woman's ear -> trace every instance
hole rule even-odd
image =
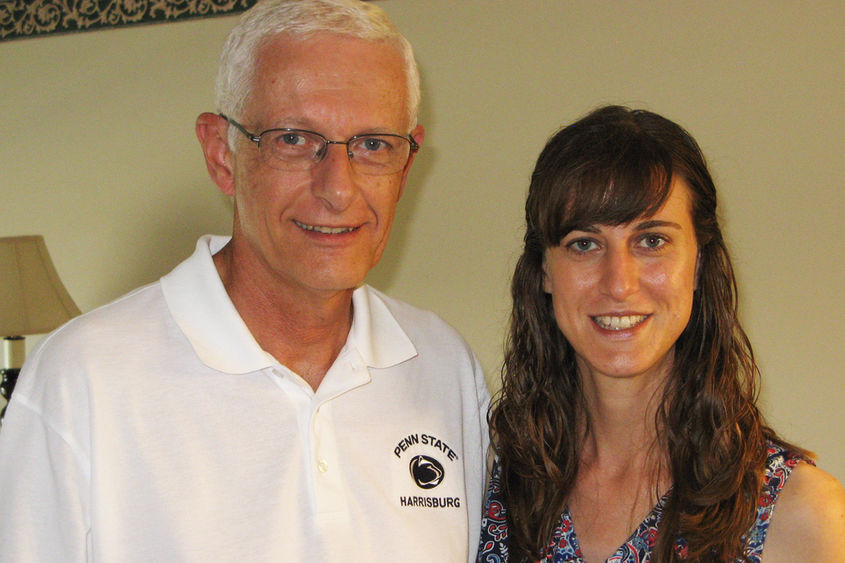
[[[697,291],[699,286],[700,269],[701,261],[701,252],[700,249],[697,253],[694,277],[694,291]]]
[[[233,196],[235,191],[232,158],[233,154],[228,145],[228,123],[225,118],[217,114],[206,112],[198,116],[195,129],[203,152],[210,177],[222,192],[227,195]]]
[[[545,293],[550,294],[552,293],[551,281],[548,272],[548,264],[544,253],[543,261],[542,261],[543,289]]]

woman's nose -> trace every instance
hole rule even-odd
[[[615,249],[608,252],[603,263],[602,280],[602,290],[618,301],[623,301],[639,289],[639,283],[640,267],[638,261],[626,249]]]

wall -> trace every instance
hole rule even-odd
[[[532,164],[549,134],[601,103],[620,103],[656,110],[686,126],[702,144],[720,188],[723,221],[740,279],[743,317],[764,373],[763,407],[771,423],[788,438],[819,452],[821,465],[845,481],[845,409],[841,408],[843,289],[845,161],[842,157],[845,4],[837,0],[807,4],[796,1],[723,3],[675,2],[555,2],[535,0],[383,0],[379,2],[416,45],[425,87],[421,121],[428,127],[425,146],[410,177],[390,246],[370,282],[397,296],[435,310],[460,329],[478,353],[495,387],[509,305],[508,282],[522,236],[522,205]],[[194,116],[212,107],[212,84],[219,49],[234,20],[230,17],[0,43],[0,214],[0,236],[43,233],[62,279],[81,308],[87,311],[165,273],[191,251],[198,234],[229,231],[231,206],[207,178],[193,130]]]

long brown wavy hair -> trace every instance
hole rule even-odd
[[[656,212],[667,198],[673,178],[682,178],[690,188],[692,218],[699,250],[698,277],[690,321],[675,344],[673,372],[665,388],[655,421],[659,446],[665,450],[672,488],[660,522],[657,545],[651,559],[662,563],[679,560],[673,546],[680,535],[689,543],[687,561],[724,561],[744,558],[743,536],[753,524],[767,453],[767,439],[785,445],[764,422],[755,404],[759,375],[750,343],[738,320],[736,281],[717,218],[716,190],[699,146],[682,127],[654,113],[615,106],[602,107],[552,136],[537,160],[527,199],[524,250],[518,261],[512,281],[513,308],[502,374],[502,388],[489,419],[499,464],[509,530],[510,561],[541,558],[576,480],[584,428],[590,429],[574,351],[556,324],[550,296],[543,291],[543,262],[545,250],[556,246],[569,231],[592,225],[622,225]]]

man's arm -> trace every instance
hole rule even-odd
[[[62,437],[25,397],[16,393],[12,397],[0,434],[0,562],[45,561],[82,562],[87,560],[89,477],[84,471],[79,450]]]

